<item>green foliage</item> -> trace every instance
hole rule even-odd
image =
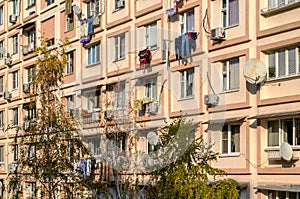
[[[153,182],[154,186],[150,186],[148,193],[151,198],[197,198],[212,198],[221,199],[229,198],[233,199],[238,198],[239,193],[236,187],[237,183],[232,180],[225,180],[219,181],[211,186],[210,179],[214,180],[218,177],[225,175],[225,172],[211,166],[211,162],[217,161],[218,154],[212,151],[210,146],[207,147],[202,136],[195,136],[197,129],[197,124],[193,124],[191,121],[187,121],[182,118],[174,120],[163,128],[160,133],[161,147],[166,148],[170,145],[175,146],[176,153],[173,153],[166,151],[167,154],[163,158],[173,161],[165,166],[151,173],[151,178]]]

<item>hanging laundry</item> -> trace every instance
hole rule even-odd
[[[151,51],[147,48],[143,50],[138,53],[140,64],[141,69],[142,67],[146,67],[146,66],[150,65],[150,63],[152,58]]]
[[[188,34],[188,38],[191,39],[196,40],[198,36],[198,33],[197,32],[193,32],[189,31]]]
[[[80,43],[88,43],[91,39],[89,34],[89,30],[90,32],[94,30],[90,26],[90,21],[93,21],[85,18],[81,20],[80,19],[81,24],[80,31],[80,37],[81,35]]]
[[[178,36],[180,37],[175,38],[175,48],[176,60],[177,60],[181,58],[180,54],[181,56],[181,50],[182,36]]]
[[[197,47],[196,42],[198,36],[198,32],[190,32],[192,31],[188,32],[188,35],[190,47],[191,50],[195,51]]]
[[[88,29],[87,27],[88,31],[88,35],[90,35],[94,33],[93,24],[93,16],[89,16],[91,17],[88,17],[87,21],[88,19],[87,24],[88,22]]]

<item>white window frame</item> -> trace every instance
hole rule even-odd
[[[31,158],[31,160],[35,158],[36,156],[36,145],[32,144],[28,146],[28,156],[30,160]]]
[[[234,12],[230,10],[229,9],[229,2],[230,0],[222,0],[221,3],[222,4],[221,7],[221,23],[224,28],[226,28],[238,25],[239,23],[239,18],[237,23],[235,23],[229,24],[230,21],[229,20],[230,12]],[[236,0],[238,4],[239,6],[239,0]],[[224,19],[224,16],[226,16],[226,19]],[[240,12],[240,11],[238,8],[238,12]],[[238,13],[238,18],[239,16],[239,14],[241,13]],[[225,3],[223,2],[225,1]]]
[[[47,0],[46,5],[47,6],[49,6],[55,3],[55,0]]]
[[[120,59],[125,59],[125,54],[126,48],[125,50],[126,42],[126,35],[127,34],[124,33],[120,34],[114,37],[115,49],[115,61],[122,60]]]
[[[267,2],[268,6],[268,10],[272,10],[283,7],[288,6],[286,5],[292,4],[298,1],[294,0],[292,1],[290,0],[268,0]]]
[[[195,14],[194,9],[189,9],[191,10],[188,10],[184,12],[179,15],[180,19],[180,31],[181,35],[186,33],[190,31],[194,31],[195,29]],[[193,21],[192,19],[192,21],[193,27],[189,27],[188,24],[191,24],[188,21],[189,18],[188,17],[189,14],[193,15],[192,16]]]
[[[99,108],[100,104],[101,104],[100,99],[100,92],[98,90],[94,89],[84,92],[83,97],[84,95],[85,101],[85,107],[88,112],[93,112],[94,110],[94,108]]]
[[[3,131],[4,127],[4,111],[0,111],[0,129],[2,129]]]
[[[19,123],[19,109],[17,108],[12,108],[11,111],[12,115],[11,119],[12,117],[12,124],[13,126],[17,126]]]
[[[12,162],[17,162],[18,160],[18,154],[19,156],[18,151],[18,144],[14,144],[16,145],[12,145]]]
[[[36,192],[36,182],[25,182],[26,196],[26,198],[36,198],[37,193]]]
[[[190,68],[180,72],[180,98],[182,99],[194,97],[194,80],[195,72],[194,68]],[[191,85],[191,94],[188,93],[188,90]],[[191,80],[189,74],[193,75]]]
[[[34,106],[30,106],[30,104],[26,104],[22,106],[24,107],[23,110],[25,110],[25,117],[24,119],[28,121],[34,121],[36,118],[36,114],[37,116],[36,111],[36,107]]]
[[[75,23],[74,16],[73,10],[70,14],[66,15],[66,32],[68,32],[74,30]]]
[[[222,130],[221,149],[221,154],[224,155],[238,155],[240,154],[241,146],[241,129],[240,131],[241,126],[240,124],[236,124],[232,123],[232,124],[224,124],[224,128],[225,126],[226,125],[228,129],[227,130],[227,131]],[[232,130],[231,132],[232,126],[238,126],[239,128],[239,148],[238,150],[240,151],[231,151],[231,145],[232,141],[231,143]],[[223,136],[226,132],[227,136],[227,153],[223,151],[223,140],[224,142]]]
[[[26,83],[30,83],[33,82],[36,74],[35,75],[36,71],[36,67],[34,66],[30,66],[32,67],[25,68],[26,82]]]
[[[115,10],[121,9],[125,7],[121,5],[121,1],[122,2],[126,0],[115,0]]]
[[[116,109],[122,109],[126,108],[126,83],[127,82],[123,81],[116,84],[115,89],[115,105]]]
[[[4,46],[4,40],[0,41],[0,48],[3,48]],[[4,56],[4,54],[0,54],[0,60],[3,60]]]
[[[18,53],[19,49],[19,44],[18,35],[14,35],[13,37],[12,35],[12,53],[14,54]]]
[[[90,152],[94,155],[99,155],[100,153],[99,148],[100,150],[100,137],[98,136],[94,136],[96,137],[90,137],[86,138],[86,143],[87,141],[88,146],[91,146],[90,150],[91,150]]]
[[[4,75],[0,76],[0,93],[3,93],[4,91],[4,76],[2,76]]]
[[[153,99],[151,100],[157,101],[158,96],[156,95],[158,95],[157,90],[158,92],[157,86],[158,88],[157,83],[157,76],[153,76],[155,77],[149,77],[144,80],[145,84],[144,82],[145,88],[145,97],[148,98]]]
[[[292,118],[293,124],[293,128],[292,136],[293,140],[292,142],[294,143],[288,143],[292,146],[300,146],[300,144],[298,145],[297,145],[296,134],[296,122],[294,121],[299,120],[300,122],[300,118],[294,117],[286,117],[288,118],[272,119],[271,119],[267,121],[267,126],[269,121],[277,121],[279,126],[278,133],[279,138],[278,139],[278,145],[272,144],[270,145],[268,136],[269,138],[268,125],[267,128],[267,144],[268,148],[277,147],[279,147],[282,142],[288,142],[288,140],[285,140],[284,136],[285,134],[283,127],[283,121],[286,120],[291,120]],[[287,134],[288,136],[288,133]]]
[[[93,15],[93,16],[97,17],[100,12],[100,7],[99,0],[90,0],[87,4],[87,15],[88,17]]]
[[[87,58],[88,62],[87,65],[91,65],[98,64],[101,62],[100,55],[101,51],[100,47],[100,43],[97,43],[91,46],[87,49]]]
[[[74,51],[70,51],[72,52],[68,52],[66,56],[66,75],[69,75],[74,73]]]
[[[74,114],[74,95],[68,95],[70,96],[66,96],[66,107],[67,115],[69,116],[73,116]]]
[[[300,72],[300,47],[289,47],[291,48],[279,49],[274,51],[266,54],[267,59],[266,60],[268,66],[268,70],[267,77],[269,79],[278,78],[282,78],[299,74]],[[289,50],[290,50],[293,49],[295,50],[295,73],[289,73]],[[279,52],[281,52],[284,51],[285,59],[285,64],[284,68],[285,70],[285,74],[283,75],[279,75]],[[274,74],[275,72],[275,77],[270,77],[270,56],[273,55],[275,56],[275,69]]]
[[[240,62],[239,57],[231,59],[230,59],[224,62],[223,65],[222,71],[223,87],[223,91],[227,91],[236,90],[240,88]],[[232,72],[230,70],[232,61],[234,65],[234,63],[236,62],[234,61],[238,61],[238,71],[237,76],[238,74],[237,81],[237,88],[234,87],[230,84],[232,76],[231,77]]]
[[[12,14],[14,14],[18,16],[19,14],[19,0],[12,0]]]
[[[157,36],[158,38],[157,29],[157,22],[152,22],[154,23],[151,23],[147,25],[145,25],[145,44],[146,48],[151,49],[156,49],[158,45],[158,40]],[[154,34],[156,35],[153,35]]]
[[[0,25],[3,25],[4,21],[4,11],[3,6],[0,6]]]
[[[4,162],[4,152],[5,148],[2,144],[2,146],[0,146],[0,163],[3,164]]]
[[[27,8],[33,7],[35,4],[35,0],[27,0]]]
[[[14,90],[18,89],[19,85],[19,78],[18,80],[19,76],[18,78],[19,74],[18,76],[18,71],[14,71],[13,73],[12,71],[12,90]]]

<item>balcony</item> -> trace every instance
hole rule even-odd
[[[32,42],[27,45],[23,45],[22,51],[23,55],[26,55],[34,51],[35,47],[35,43],[33,42]]]
[[[84,124],[86,124],[99,123],[100,119],[100,110],[93,109],[95,110],[91,112],[85,111],[83,111],[82,116],[83,125]]]
[[[159,104],[158,102],[149,98],[144,98],[140,100],[135,100],[134,105],[135,110],[139,111],[138,112],[138,116],[154,115],[155,114],[158,112]]]
[[[271,5],[266,8],[261,9],[261,12],[260,12],[262,16],[266,17],[280,13],[300,6],[300,0],[289,0],[281,3],[277,3],[277,2],[272,5]]]

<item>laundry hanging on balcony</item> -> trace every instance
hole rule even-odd
[[[82,19],[81,21],[80,19],[81,24],[80,31],[80,37],[81,35],[80,43],[86,43],[90,42],[91,38],[90,39],[90,35],[94,33],[93,24],[93,18],[91,15],[90,17]]]
[[[138,53],[140,65],[140,68],[149,66],[151,62],[152,57],[151,52],[148,48],[147,48],[143,50]]]
[[[197,32],[190,31],[176,38],[175,39],[175,49],[176,59],[182,59],[187,56],[190,56],[192,50],[195,51],[197,47],[196,45],[196,41],[199,33]]]
[[[177,2],[180,2],[180,0],[164,0],[164,7],[166,10],[166,15],[169,16],[174,16],[172,15],[176,14],[177,10]]]

